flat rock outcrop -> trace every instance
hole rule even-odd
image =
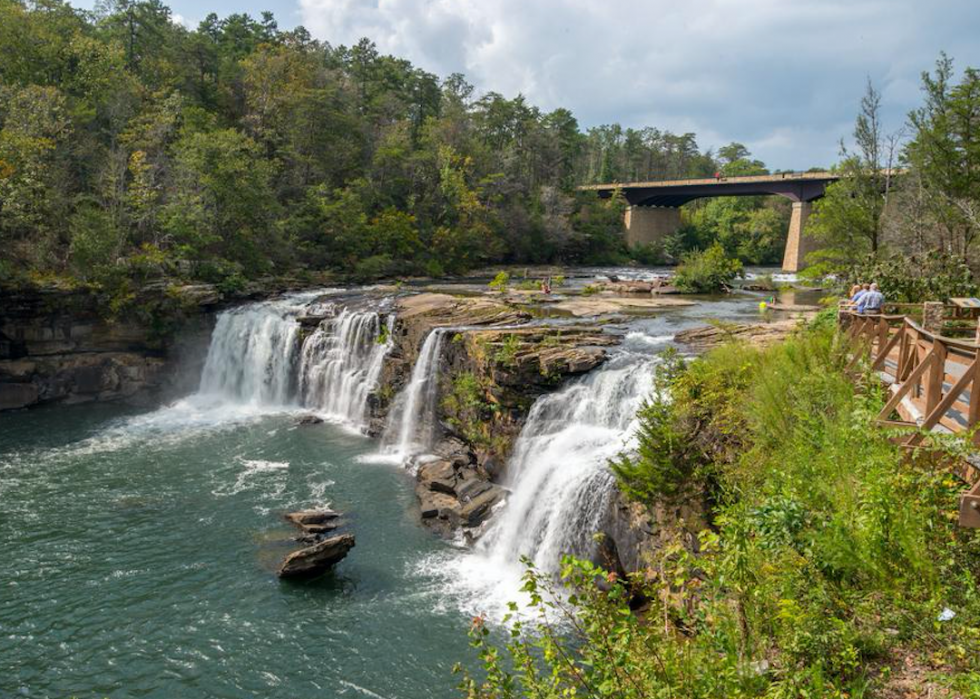
[[[799,327],[800,318],[807,316],[802,315],[795,318],[779,320],[768,323],[745,324],[735,323],[725,323],[694,328],[678,332],[675,336],[675,341],[688,347],[698,353],[732,340],[744,341],[757,346],[768,346],[786,338]]]
[[[355,537],[351,534],[341,534],[323,540],[313,545],[292,553],[286,557],[278,570],[278,577],[286,579],[306,579],[319,576],[329,571],[339,562],[344,559],[349,552],[355,545]]]
[[[635,295],[617,296],[609,292],[588,296],[576,296],[552,305],[551,308],[568,313],[576,317],[584,317],[605,315],[617,313],[640,313],[660,308],[689,306],[696,305],[695,301],[672,297]]]

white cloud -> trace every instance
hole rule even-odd
[[[929,5],[911,0],[705,0],[683,3],[664,0],[299,0],[302,22],[317,37],[335,44],[351,44],[364,35],[374,40],[381,51],[408,58],[421,67],[442,76],[459,70],[482,91],[495,90],[511,97],[520,92],[543,109],[570,107],[584,126],[613,122],[697,132],[702,146],[717,146],[732,140],[742,141],[773,167],[802,168],[834,161],[840,137],[847,135],[868,76],[882,89],[888,120],[898,126],[918,99],[918,76],[944,48],[962,64],[980,65],[980,47],[971,34],[980,19],[980,4],[966,0],[946,0]]]

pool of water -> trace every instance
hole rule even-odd
[[[297,426],[297,411],[259,406],[251,394],[221,403],[196,395],[154,412],[107,406],[56,407],[0,416],[0,697],[63,698],[179,697],[183,698],[304,697],[438,698],[457,696],[452,669],[455,663],[474,664],[466,639],[471,617],[518,598],[517,582],[507,590],[493,560],[440,540],[420,524],[412,476],[396,464],[377,462],[378,443],[335,425]],[[279,581],[274,568],[294,546],[283,513],[294,509],[328,505],[345,513],[345,528],[356,536],[357,545],[329,576],[301,584]],[[702,298],[697,306],[658,310],[652,317],[632,318],[611,327],[625,336],[621,351],[641,355],[662,350],[676,331],[715,319],[757,321],[757,294]]]
[[[466,639],[469,618],[448,600],[443,579],[424,565],[430,557],[451,555],[451,547],[419,526],[410,475],[395,466],[359,462],[357,457],[375,448],[371,441],[332,426],[297,427],[295,414],[210,410],[184,404],[146,415],[127,414],[113,408],[91,406],[35,410],[0,418],[0,697],[454,697],[453,664],[469,658]],[[294,533],[280,518],[289,509],[327,504],[346,513],[347,528],[356,535],[357,545],[331,576],[303,584],[280,582],[273,572]]]

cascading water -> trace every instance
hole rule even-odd
[[[518,438],[508,465],[508,487],[511,493],[469,555],[428,564],[442,569],[447,590],[467,612],[501,617],[509,612],[509,603],[520,596],[521,578],[524,572],[520,557],[528,557],[540,572],[556,574],[563,554],[592,557],[596,546],[593,536],[601,527],[615,484],[607,462],[635,445],[636,413],[651,390],[656,362],[654,345],[662,347],[671,337],[627,337],[621,349],[601,367],[566,385],[561,391],[538,397]]]
[[[363,425],[367,411],[368,395],[377,385],[385,356],[390,348],[393,316],[384,321],[377,312],[344,309],[334,319],[324,322],[303,344],[300,360],[300,385],[302,403],[334,418],[349,422],[357,426]]]
[[[250,304],[222,312],[216,321],[201,378],[199,394],[218,400],[256,405],[284,405],[291,399],[294,384],[300,327],[295,319],[317,295],[308,293],[265,302]]]
[[[527,555],[541,571],[556,571],[562,554],[590,555],[595,547],[591,537],[599,527],[613,482],[607,462],[624,449],[635,431],[637,410],[651,389],[653,362],[625,353],[610,360],[608,364],[556,393],[543,396],[536,401],[517,441],[509,466],[511,494],[503,510],[480,541],[479,552],[500,564],[512,564]]]
[[[436,416],[436,404],[438,397],[438,377],[442,345],[447,328],[436,328],[431,331],[424,341],[408,384],[396,400],[383,440],[386,451],[402,460],[419,453],[430,447],[434,436]]]
[[[304,407],[321,412],[326,417],[360,427],[364,425],[369,394],[376,387],[386,353],[390,348],[391,317],[385,323],[379,311],[342,309],[302,340],[298,317],[311,312],[311,303],[323,292],[310,292],[227,310],[220,314],[214,328],[197,399],[226,404],[244,404],[265,408]],[[327,304],[326,311],[332,311],[334,306]]]

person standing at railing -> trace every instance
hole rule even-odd
[[[857,312],[864,314],[880,314],[884,300],[884,295],[879,291],[877,283],[872,283],[868,291],[861,294],[857,302]]]

